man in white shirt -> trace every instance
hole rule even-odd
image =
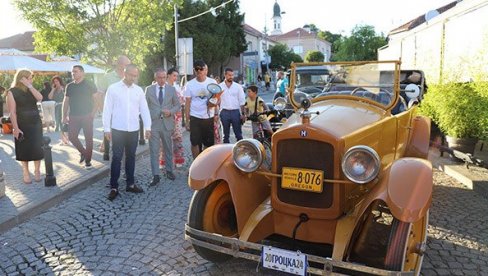
[[[230,129],[231,124],[237,141],[242,140],[242,130],[241,123],[245,118],[245,112],[244,107],[245,101],[244,92],[242,86],[232,80],[234,80],[234,74],[232,68],[225,68],[224,75],[225,79],[220,85],[223,92],[220,98],[220,116],[223,128],[224,137],[223,139],[223,143],[229,143]]]
[[[135,84],[139,74],[137,66],[130,64],[126,66],[123,80],[114,84],[110,85],[106,92],[102,118],[104,132],[107,139],[112,141],[112,152],[111,175],[110,180],[111,190],[108,196],[108,200],[114,200],[118,194],[118,180],[120,176],[121,160],[125,151],[125,170],[127,186],[125,191],[133,193],[142,193],[143,189],[135,185],[134,175],[135,165],[135,155],[138,141],[139,123],[139,115],[141,115],[144,124],[146,140],[151,136],[151,119],[144,92],[141,87]]]
[[[190,139],[192,147],[192,154],[193,158],[197,157],[203,149],[203,147],[211,147],[214,143],[214,120],[218,120],[218,115],[215,111],[216,107],[209,104],[208,100],[211,94],[207,89],[207,85],[211,83],[217,83],[214,79],[207,77],[208,68],[204,61],[200,60],[194,61],[194,70],[196,77],[188,82],[184,93],[185,99],[185,117],[187,122],[186,128],[190,133]]]

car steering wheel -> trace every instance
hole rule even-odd
[[[353,89],[351,93],[350,94],[350,95],[354,95],[356,92],[361,91],[367,91],[367,90],[361,87],[356,87],[358,88]]]

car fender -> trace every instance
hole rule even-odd
[[[402,221],[407,222],[414,222],[423,217],[426,213],[430,206],[433,186],[433,179],[432,166],[430,162],[423,159],[417,158],[406,157],[394,161],[390,167],[384,172],[378,183],[374,184],[370,191],[360,203],[356,206],[355,210],[357,219],[361,217],[370,205],[376,200],[383,200],[389,207],[393,216]]]
[[[412,157],[425,158],[426,160],[428,154],[429,148],[431,123],[430,118],[422,116],[417,116],[412,119],[412,128],[410,137],[409,142],[406,149],[405,156]]]
[[[388,175],[385,179],[387,188],[386,202],[394,216],[398,219],[405,222],[414,222],[421,218],[425,215],[431,204],[433,185],[433,175],[431,163],[424,159],[407,157],[395,161],[391,166]]]
[[[189,173],[188,183],[191,189],[198,190],[203,189],[216,181],[222,180],[226,181],[229,186],[237,218],[238,232],[240,233],[250,216],[254,211],[270,194],[270,182],[265,176],[255,173],[245,173],[239,170],[234,164],[232,154],[233,144],[219,144],[206,149],[195,159],[190,167]]]
[[[346,249],[349,245],[354,231],[360,228],[364,220],[362,219],[372,203],[377,200],[383,200],[388,206],[393,216],[402,221],[411,223],[417,221],[426,215],[431,203],[433,183],[432,165],[429,161],[418,158],[407,158],[397,159],[384,173],[378,183],[372,185],[371,189],[366,188],[369,192],[348,214],[339,220],[336,229],[335,246],[333,254],[334,259],[341,260]]]

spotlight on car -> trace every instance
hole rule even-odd
[[[233,150],[233,157],[234,163],[241,171],[246,172],[253,172],[257,170],[261,165],[265,156],[265,149],[263,145],[259,141],[255,139],[244,139],[239,141],[234,145]]]
[[[352,147],[347,151],[342,160],[342,168],[343,172],[348,179],[358,184],[364,184],[369,182],[376,178],[379,172],[380,168],[380,160],[378,154],[371,147],[361,145]]]

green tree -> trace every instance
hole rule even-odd
[[[278,44],[269,48],[269,49],[268,53],[271,58],[271,60],[270,67],[276,69],[284,69],[289,68],[291,63],[294,62],[303,62],[302,58],[297,54],[296,54],[287,47],[287,45],[283,44]]]
[[[307,25],[308,25],[308,28],[309,26],[311,32],[318,33],[320,31],[316,25],[314,24],[306,24],[304,27]]]
[[[332,44],[331,49],[332,53],[332,57],[330,58],[333,58],[334,54],[338,52],[339,48],[339,41],[341,40],[342,36],[341,34],[335,34],[328,31],[319,31],[318,33],[318,37],[331,43]]]
[[[225,5],[223,8],[216,9],[216,17],[210,13],[179,23],[179,37],[184,38],[193,37],[193,60],[202,59],[210,66],[210,72],[217,72],[222,75],[223,66],[228,63],[232,56],[238,56],[247,49],[244,32],[241,25],[243,20],[244,15],[239,12],[239,1],[235,1]],[[212,7],[219,6],[224,1],[220,0],[194,1],[190,0],[185,0],[179,11],[179,18],[184,19],[201,13],[207,11]],[[175,46],[174,29],[170,29],[166,34],[164,42],[164,54],[171,63],[175,64]]]
[[[182,2],[182,0],[159,1],[151,0],[75,0],[68,1],[61,0],[14,0],[14,2],[25,18],[36,28],[35,41],[36,51],[54,53],[61,55],[80,55],[84,61],[88,61],[98,65],[107,66],[113,65],[118,55],[127,54],[136,63],[141,64],[145,55],[159,46],[159,37],[164,28],[169,27],[172,22],[173,4]]]
[[[324,54],[322,52],[318,51],[308,51],[305,57],[305,62],[323,62],[325,58]]]
[[[353,28],[350,36],[342,37],[337,41],[337,52],[333,56],[333,60],[340,61],[349,61],[372,60],[377,60],[377,49],[387,44],[386,38],[381,34],[376,34],[374,27],[370,25],[364,25],[360,26],[358,25]]]

